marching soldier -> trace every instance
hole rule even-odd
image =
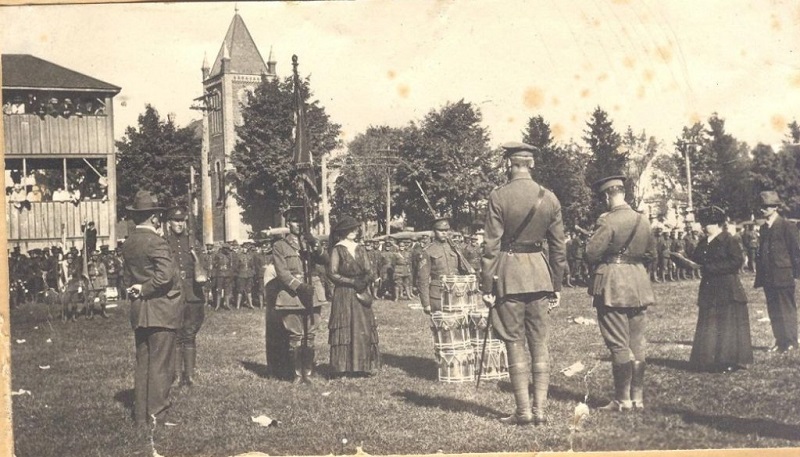
[[[167,212],[168,228],[164,236],[179,270],[182,294],[185,302],[183,310],[183,322],[177,333],[176,364],[180,385],[192,386],[195,382],[194,374],[196,363],[196,336],[204,322],[205,302],[202,285],[195,280],[195,266],[198,244],[191,234],[187,231],[187,210],[182,207],[174,207]]]
[[[530,173],[534,165],[533,146],[522,143],[508,143],[504,145],[509,182],[491,192],[488,201],[484,234],[485,246],[482,264],[481,286],[485,303],[496,303],[491,322],[496,332],[506,344],[510,378],[516,405],[516,412],[500,421],[506,424],[546,424],[545,410],[550,374],[548,341],[550,309],[559,303],[565,262],[565,238],[560,203],[554,194],[533,180]],[[528,388],[532,361],[534,400],[532,411]],[[528,350],[524,347],[527,338]]]
[[[599,409],[607,411],[622,411],[644,408],[643,400],[646,347],[645,331],[647,307],[655,303],[655,297],[644,265],[656,255],[656,246],[648,221],[625,202],[624,176],[612,176],[597,181],[593,186],[596,192],[604,197],[609,210],[598,218],[597,226],[587,245],[586,252],[587,261],[595,268],[589,291],[596,309],[601,334],[612,355],[612,369],[615,393],[614,400]]]
[[[447,239],[450,228],[448,219],[440,218],[435,221],[433,226],[434,234],[434,241],[426,247],[421,256],[417,278],[420,289],[420,298],[423,311],[427,314],[441,310],[441,298],[443,285],[441,279],[441,275],[451,275],[468,274],[472,270],[463,255],[456,251],[455,244],[450,244]]]

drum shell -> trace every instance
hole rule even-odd
[[[471,347],[466,349],[444,349],[435,351],[435,357],[438,368],[438,378],[440,382],[450,383],[475,382],[475,354]]]
[[[488,380],[496,380],[509,378],[507,352],[504,342],[496,340],[491,342],[487,342],[485,353],[483,353],[483,367],[481,371],[481,379]],[[483,351],[482,346],[474,347],[475,353],[475,369],[477,374],[481,360],[481,355]]]
[[[494,342],[503,342],[496,337],[495,332],[490,329],[488,337],[486,337],[487,328],[489,328],[489,315],[488,311],[473,311],[468,313],[469,319],[469,328],[470,340],[473,347],[482,346],[485,337],[489,343]]]
[[[475,275],[442,275],[441,279],[442,286],[441,297],[442,312],[468,312],[476,309],[480,293],[477,286],[477,279]]]
[[[445,349],[466,349],[471,347],[469,328],[469,323],[468,316],[464,313],[446,313],[437,311],[431,314],[431,328],[433,337],[434,349],[437,351]]]

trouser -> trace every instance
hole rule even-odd
[[[798,342],[798,324],[797,307],[795,299],[795,287],[793,285],[789,287],[775,287],[765,286],[764,288],[767,304],[767,309],[776,344],[781,349],[785,349],[791,346],[796,346]]]
[[[197,334],[202,326],[205,316],[204,301],[192,301],[185,303],[183,314],[183,322],[182,326],[177,333],[177,342],[179,346],[189,346],[194,347]]]
[[[756,272],[756,257],[758,254],[758,248],[757,247],[753,248],[747,248],[747,268],[752,272]]]
[[[158,327],[140,327],[135,329],[136,360],[134,394],[134,419],[139,424],[147,424],[152,416],[158,415],[169,407],[169,392],[175,376],[175,353],[177,330]]]
[[[310,310],[300,310],[282,311],[282,322],[288,334],[289,344],[289,364],[292,368],[296,380],[309,378],[313,374],[315,363],[315,336],[322,324],[321,313],[321,307],[317,306]]]
[[[645,335],[646,323],[646,307],[628,308],[602,306],[602,297],[595,297],[595,303],[600,331],[606,345],[611,352],[613,364],[626,364],[632,361],[644,362],[646,358],[646,339]]]

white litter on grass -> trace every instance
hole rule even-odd
[[[770,322],[770,319],[767,317],[763,317],[757,320],[759,322]]]
[[[11,394],[13,396],[23,395],[27,395],[31,396],[33,394],[28,390],[24,389],[20,389],[17,391],[12,391]]]
[[[46,343],[52,343],[52,339],[48,338],[46,341]]]
[[[50,367],[49,365],[39,365],[39,368],[43,370],[47,370],[51,368]]]
[[[581,402],[576,406],[574,410],[574,414],[571,425],[570,424],[570,429],[574,431],[578,431],[582,430],[583,423],[590,413],[590,409],[586,403]]]
[[[585,367],[581,360],[566,368],[560,371],[567,377],[571,377],[583,371]]]
[[[106,309],[116,308],[119,305],[115,304],[108,304],[107,306],[106,304]]]
[[[36,326],[35,325],[34,330],[38,330],[38,328],[40,327]]]
[[[568,320],[573,323],[581,325],[596,325],[596,321],[594,319],[582,317],[583,316],[580,316],[576,317],[569,317]]]
[[[25,343],[27,341],[24,339],[18,339],[17,338],[16,343],[21,344]]]
[[[406,306],[408,306],[408,308],[415,310],[419,310],[423,309],[421,303],[410,303]]]
[[[170,422],[165,422],[164,425],[167,426],[177,426],[178,424]]]
[[[232,335],[236,335],[237,332],[232,332],[231,336]]]
[[[155,448],[154,447],[152,457],[164,457],[163,455],[159,454]]]
[[[321,395],[325,397],[329,396],[332,393],[329,391],[325,392],[324,391]]]
[[[252,422],[264,427],[276,426],[279,425],[279,421],[276,420],[264,415],[261,415],[257,417],[251,417]]]

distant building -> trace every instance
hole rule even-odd
[[[25,54],[2,54],[2,86],[7,237],[9,247],[18,246],[24,251],[62,243],[82,248],[82,221],[94,221],[99,244],[116,245],[116,186],[115,147],[113,131],[113,97],[119,93],[121,88],[37,57]]]
[[[276,78],[275,65],[271,53],[267,62],[265,63],[241,16],[236,12],[213,64],[210,68],[205,60],[202,67],[204,90],[211,109],[209,113],[209,151],[212,197],[213,239],[217,241],[244,240],[248,238],[248,231],[252,229],[242,222],[242,210],[235,200],[232,187],[225,177],[225,173],[232,168],[230,156],[238,139],[234,127],[242,123],[241,104],[247,102],[247,91],[255,88],[261,81],[262,77]]]

